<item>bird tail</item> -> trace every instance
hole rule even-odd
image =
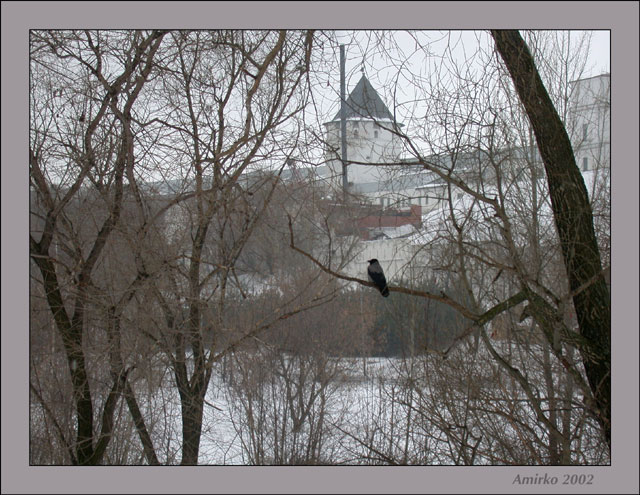
[[[389,291],[388,287],[385,284],[385,286],[381,291],[382,296],[384,297],[388,297],[390,292]]]

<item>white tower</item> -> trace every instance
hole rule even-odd
[[[392,131],[400,126],[395,123],[392,115],[364,74],[349,96],[346,103],[347,167],[348,181],[351,189],[358,191],[363,184],[382,183],[387,179],[391,172],[388,167],[376,166],[381,164],[398,163],[401,152],[401,139]],[[332,121],[325,123],[327,144],[326,155],[327,164],[330,169],[336,187],[342,187],[342,163],[340,159],[341,142],[340,129],[340,111]]]

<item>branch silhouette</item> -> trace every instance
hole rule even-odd
[[[493,313],[492,318],[497,313],[491,311],[479,315],[473,312],[443,292],[437,294],[427,291],[399,286],[388,285],[389,292],[396,292],[430,299],[438,301],[448,305],[455,309],[461,314],[472,321],[477,324],[482,324],[490,320],[486,318],[487,313]],[[291,216],[287,213],[291,249],[301,254],[311,261],[323,271],[332,276],[344,280],[357,283],[364,286],[375,288],[375,284],[367,280],[348,276],[328,268],[311,254],[296,246],[294,236]],[[507,309],[511,305],[506,305],[503,310]],[[507,301],[511,301],[512,298]]]

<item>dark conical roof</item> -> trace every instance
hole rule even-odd
[[[394,121],[393,116],[376,91],[369,82],[364,74],[348,97],[346,103],[346,119],[371,118],[377,120],[387,120]],[[340,121],[340,109],[333,120],[334,121]]]

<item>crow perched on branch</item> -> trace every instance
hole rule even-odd
[[[389,291],[384,273],[377,259],[373,258],[375,259],[368,260],[369,265],[367,269],[369,280],[373,282],[380,291],[383,297],[389,297]]]

